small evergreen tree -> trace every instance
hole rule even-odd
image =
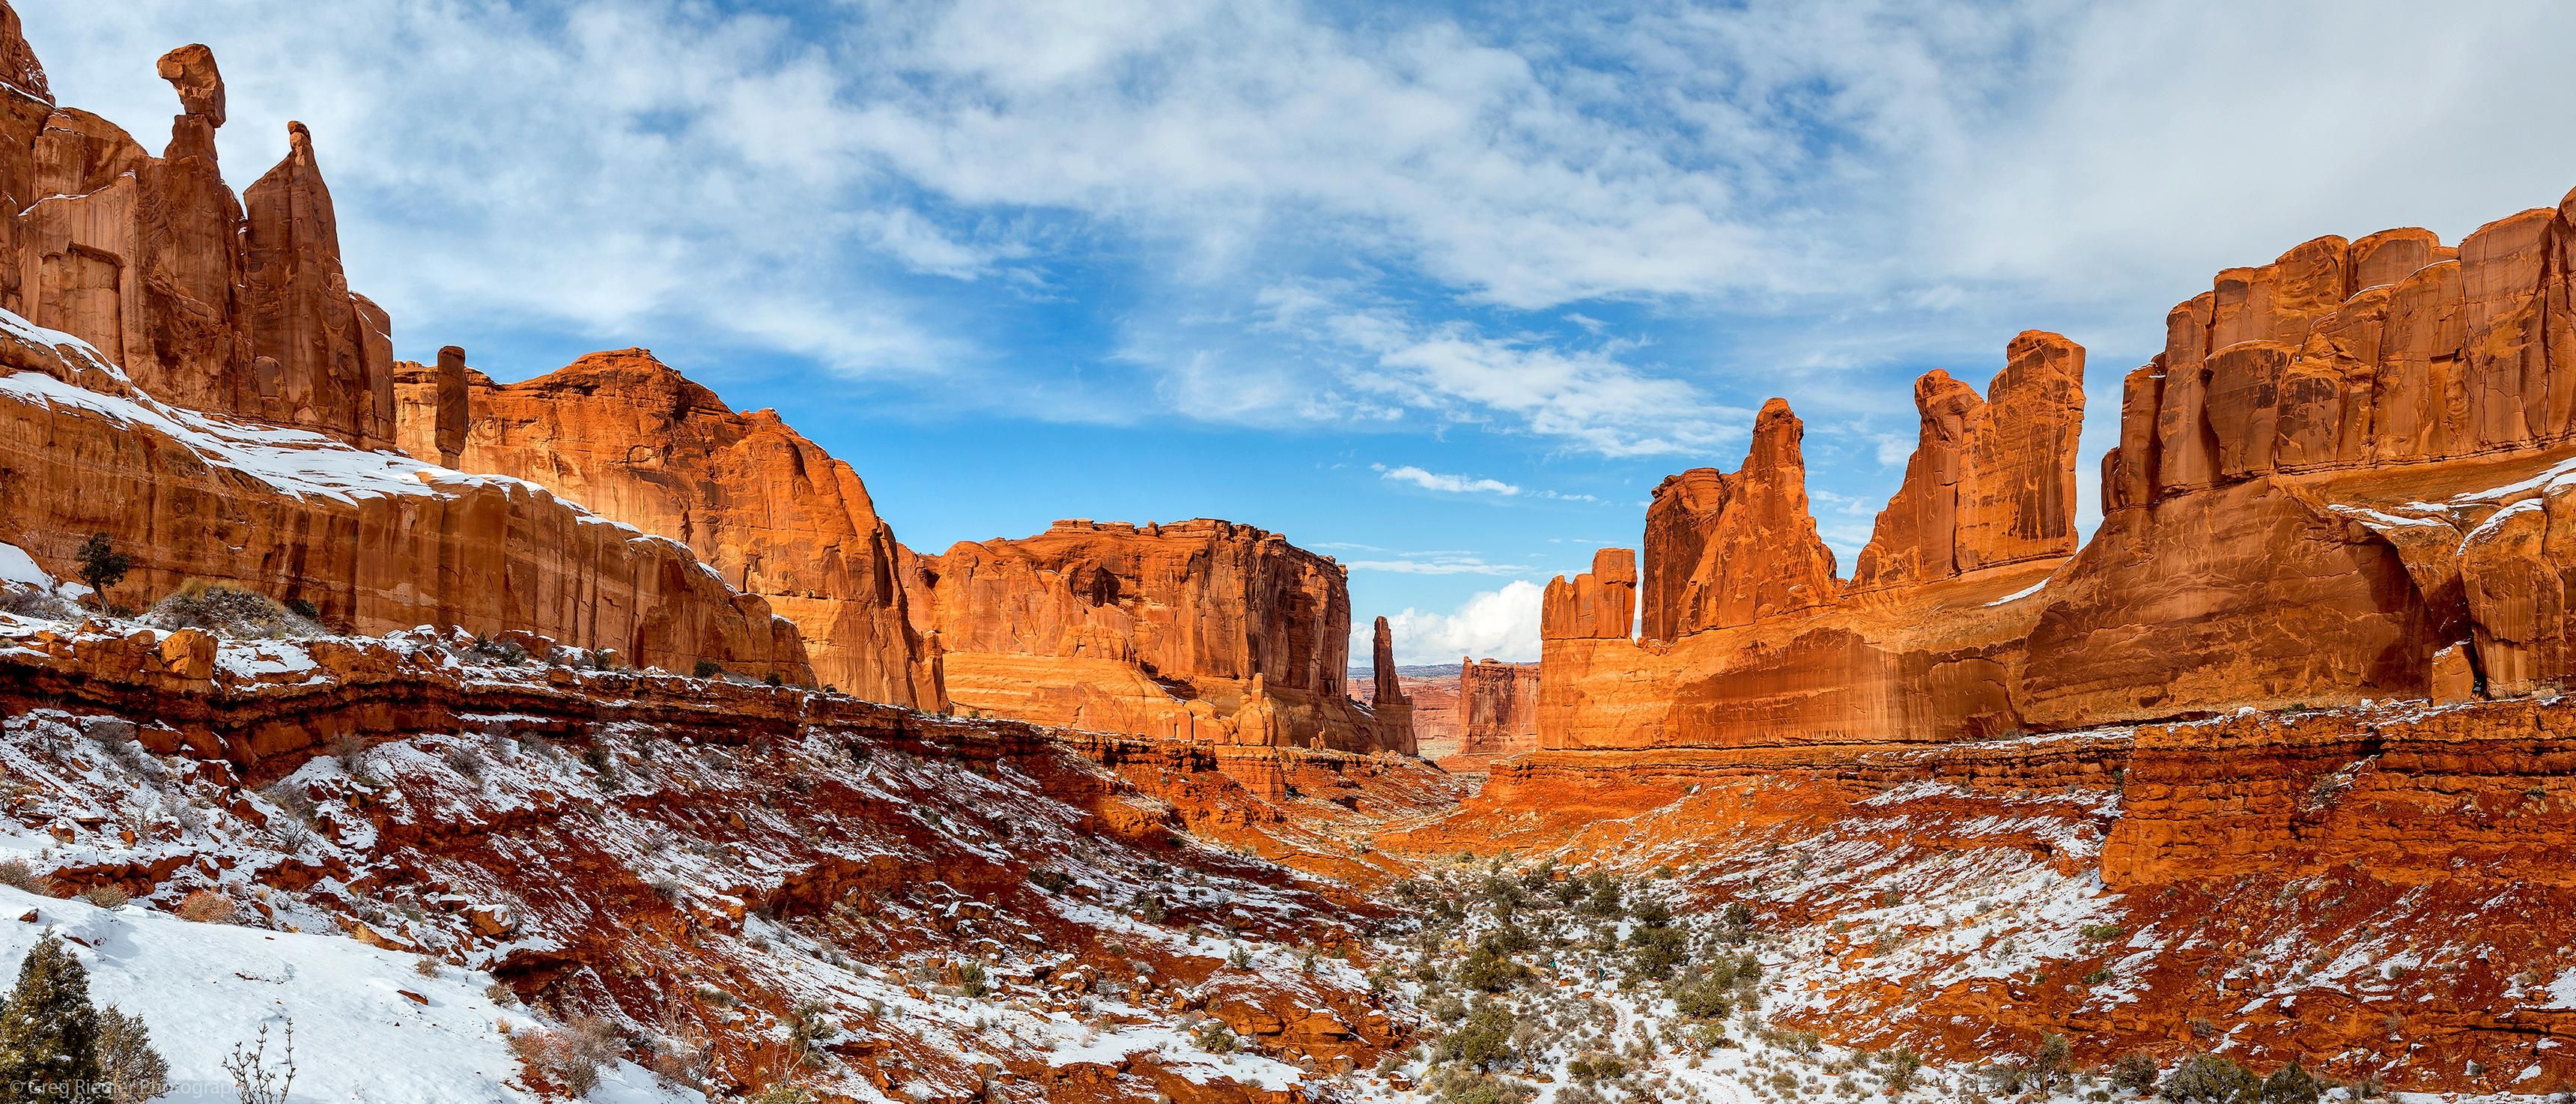
[[[113,1104],[143,1104],[169,1092],[168,1063],[151,1047],[147,1026],[139,1015],[124,1013],[111,1004],[101,1013],[99,1044],[100,1061]]]
[[[76,554],[81,580],[91,588],[101,609],[107,608],[107,591],[117,585],[131,569],[130,556],[116,550],[109,535],[104,532],[95,532],[81,545]]]
[[[99,1051],[100,1019],[89,999],[87,970],[66,949],[60,937],[50,932],[41,937],[21,963],[17,983],[0,1011],[0,1084],[12,1099],[40,1100],[65,1104],[107,1104],[97,1090],[103,1081]]]

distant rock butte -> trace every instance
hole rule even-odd
[[[1819,584],[1792,416],[1778,403],[1763,410],[1745,468],[1732,476],[1702,468],[1665,481],[1647,515],[1641,640],[1620,628],[1619,607],[1637,575],[1625,550],[1606,550],[1592,573],[1552,582],[1543,607],[1540,739],[1547,748],[1729,747],[1811,743],[1939,741],[2205,714],[2238,707],[2529,694],[2576,677],[2567,602],[2576,526],[2576,192],[2562,202],[2489,223],[2452,250],[2416,228],[2307,242],[2262,268],[2232,269],[2169,315],[2167,350],[2124,381],[2120,438],[2102,466],[2103,526],[2079,551],[2074,536],[2074,458],[2082,411],[2083,350],[2055,334],[2022,333],[1984,397],[1940,371],[1918,380],[1919,445],[1849,584]]]
[[[424,461],[439,462],[456,442],[454,466],[537,482],[605,516],[685,545],[741,592],[758,595],[799,628],[819,681],[868,700],[939,710],[945,705],[936,646],[913,628],[899,577],[900,548],[856,472],[786,425],[773,410],[739,413],[641,348],[589,354],[553,374],[503,386],[465,368],[461,351],[430,368],[406,364],[401,371],[402,438]],[[460,397],[466,409],[460,426],[452,404]]]
[[[1458,694],[1464,719],[1460,748],[1461,755],[1501,758],[1537,747],[1537,711],[1540,677],[1539,665],[1462,658]]]
[[[1344,568],[1252,526],[1199,518],[1167,525],[1062,521],[1034,538],[959,543],[940,556],[913,556],[903,576],[916,629],[941,641],[949,696],[963,710],[1085,729],[1258,745],[1414,752],[1414,738],[1382,619],[1375,635],[1374,708],[1351,699],[1347,679],[1350,610]]]

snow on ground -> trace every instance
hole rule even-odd
[[[498,1006],[483,993],[491,977],[443,966],[431,977],[417,972],[417,959],[342,938],[192,922],[132,904],[112,911],[0,887],[0,964],[15,964],[49,930],[79,942],[70,948],[89,970],[92,1002],[142,1014],[154,1045],[171,1066],[172,1101],[231,1101],[235,1094],[222,1065],[237,1044],[250,1044],[263,1024],[271,1030],[265,1054],[273,1069],[283,1060],[286,1025],[293,1024],[296,1100],[381,1102],[387,1104],[489,1104],[495,1100],[532,1101],[501,1031],[545,1028],[522,1008]],[[703,1100],[699,1093],[661,1089],[644,1069],[621,1061],[588,1099],[609,1104]]]

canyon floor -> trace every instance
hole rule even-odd
[[[2123,729],[1874,753],[1842,777],[1700,755],[1559,786],[1555,803],[1515,797],[1545,754],[1503,764],[1487,787],[1409,757],[1191,744],[958,720],[761,683],[598,669],[598,657],[422,630],[386,638],[214,639],[141,622],[0,615],[0,693],[13,704],[0,739],[10,950],[51,929],[82,941],[100,999],[145,1015],[181,1081],[222,1085],[231,1044],[297,1026],[299,1089],[331,1099],[527,1099],[1114,1100],[2103,1100],[2128,1096],[2200,1053],[2376,1088],[2555,1094],[2576,1075],[2557,1038],[2576,1029],[2566,888],[2499,870],[2431,880],[2357,865],[2108,887],[2103,850],[2135,796],[2139,734]],[[2564,827],[2563,793],[2538,781],[2452,788],[2462,838],[2488,817]],[[2311,787],[2304,800],[2387,820],[2386,749]],[[2302,714],[2281,723],[2350,730],[2484,716],[2501,703],[2430,709],[2420,703]],[[188,693],[154,684],[153,658],[204,642],[209,679]],[[320,746],[263,755],[256,734],[278,724],[338,734]],[[2555,719],[2554,700],[2511,708]]]

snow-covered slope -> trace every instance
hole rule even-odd
[[[344,938],[187,921],[137,905],[110,910],[0,887],[0,964],[15,964],[48,929],[79,942],[70,948],[90,970],[92,1001],[144,1015],[155,1047],[171,1063],[172,1100],[232,1099],[223,1061],[267,1024],[270,1067],[281,1064],[287,1021],[294,1023],[296,1070],[292,1099],[303,1101],[372,1101],[390,1104],[475,1104],[539,1099],[524,1086],[501,1027],[517,1031],[548,1027],[521,1008],[500,1006],[483,993],[491,977],[442,966],[433,977],[417,972],[416,959]],[[591,1100],[606,1102],[700,1101],[699,1093],[662,1088],[641,1068],[623,1061],[604,1075]]]

